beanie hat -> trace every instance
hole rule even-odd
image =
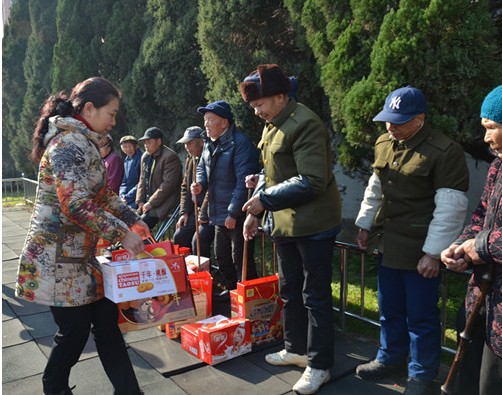
[[[243,100],[247,102],[265,97],[273,96],[279,94],[288,94],[291,89],[291,84],[290,80],[283,72],[277,64],[264,64],[258,66],[256,70],[246,77],[240,85],[240,90]]]
[[[488,119],[496,122],[502,125],[502,85],[500,85],[492,90],[485,98],[482,104],[480,113],[480,117]]]
[[[223,118],[226,118],[232,124],[234,120],[233,115],[230,106],[226,101],[221,100],[207,104],[205,107],[198,107],[197,112],[204,115],[207,112],[211,112]]]

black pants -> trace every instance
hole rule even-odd
[[[151,231],[159,221],[159,218],[155,216],[149,214],[149,212],[147,212],[141,215],[141,220],[145,222],[148,226]]]
[[[118,326],[118,312],[116,304],[107,299],[102,299],[94,303],[76,307],[51,307],[52,314],[59,329],[55,336],[51,352],[43,376],[43,389],[46,394],[60,393],[68,389],[70,370],[77,363],[89,336],[91,325],[98,354],[107,375],[114,387],[114,395],[136,395],[141,393],[122,335]]]
[[[192,254],[197,255],[197,250],[195,228],[195,216],[190,213],[187,223],[183,226],[176,230],[173,236],[173,242],[181,247],[191,248]],[[214,226],[204,223],[206,224],[199,224],[199,236],[201,256],[210,258],[210,249],[214,236]]]
[[[480,316],[476,323],[471,337],[471,341],[468,346],[458,373],[458,394],[463,395],[497,395],[501,393],[502,383],[502,359],[493,353],[490,348],[486,345],[485,338],[486,321],[485,317]]]
[[[241,280],[243,256],[244,240],[242,232],[243,230],[243,221],[238,221],[236,226],[232,231],[223,226],[215,225],[215,240],[214,245],[215,259],[221,272],[225,278],[225,285],[230,290],[236,288],[236,283]],[[256,268],[254,261],[254,240],[250,240],[248,244],[247,275],[247,279],[253,279],[257,277]]]
[[[280,294],[284,304],[284,343],[287,351],[303,355],[307,353],[309,366],[316,369],[330,369],[334,362],[334,334],[331,285],[332,277],[332,264],[334,248],[334,240],[311,240],[303,238],[284,238],[274,238],[277,247],[280,288]]]

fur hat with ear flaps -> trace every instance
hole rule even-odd
[[[291,88],[290,80],[283,72],[277,64],[264,64],[258,66],[256,70],[246,77],[240,85],[240,90],[243,100],[246,102],[259,99],[263,97],[273,96],[279,94],[288,94]]]

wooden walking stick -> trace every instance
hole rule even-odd
[[[199,195],[193,195],[194,210],[195,220],[196,242],[197,253],[198,263],[198,268],[200,268],[200,255],[201,257],[200,249],[200,245],[199,224],[198,213],[197,196]],[[194,156],[193,159],[193,183],[196,183],[197,177],[197,157]]]
[[[247,268],[249,249],[249,241],[246,239],[244,239],[243,253],[242,268],[242,272],[241,281],[246,281],[247,277]],[[248,193],[247,200],[249,200],[252,196],[252,189],[248,189]]]
[[[461,333],[459,345],[457,351],[445,382],[441,387],[441,392],[443,395],[454,394],[453,384],[464,358],[468,346],[471,341],[472,331],[479,317],[479,313],[482,306],[484,304],[486,295],[491,290],[492,276],[492,264],[482,275],[481,278],[480,290],[472,307],[464,329]]]

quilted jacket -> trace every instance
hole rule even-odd
[[[127,233],[128,227],[139,219],[108,187],[105,166],[98,150],[102,137],[89,129],[80,121],[70,117],[52,117],[50,121],[49,131],[44,140],[46,149],[39,166],[38,185],[36,198],[26,240],[20,257],[16,287],[16,296],[40,304],[61,307],[75,306],[88,304],[103,298],[102,273],[95,257],[97,238],[103,238],[111,242],[118,241]]]

